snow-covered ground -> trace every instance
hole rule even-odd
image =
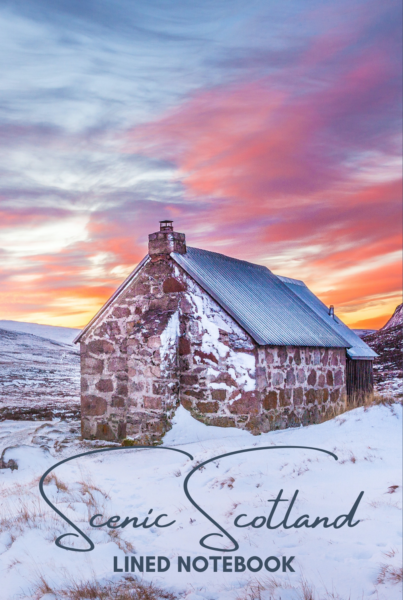
[[[46,505],[39,493],[38,480],[47,468],[66,458],[94,448],[94,443],[79,441],[79,422],[54,421],[49,423],[4,421],[0,425],[0,446],[3,450],[1,466],[16,467],[0,469],[0,502],[1,510],[0,557],[1,597],[10,600],[21,598],[59,599],[58,591],[73,581],[86,580],[123,579],[125,572],[113,573],[113,557],[118,557],[118,567],[123,568],[125,556],[165,556],[171,561],[171,568],[163,573],[143,573],[141,577],[190,600],[221,599],[295,600],[303,598],[301,585],[315,589],[313,598],[394,600],[401,599],[401,584],[392,582],[401,564],[402,527],[401,522],[402,483],[401,479],[402,405],[396,405],[356,409],[326,423],[254,436],[245,431],[209,427],[194,420],[184,408],[178,408],[173,428],[165,436],[164,447],[146,450],[131,448],[85,456],[63,464],[50,475],[44,488],[47,495],[57,508],[88,536],[96,547],[90,552],[72,552],[56,547],[55,537],[75,531]],[[349,512],[360,492],[364,493],[353,520],[361,521],[355,527],[299,529],[235,527],[234,518],[242,514],[241,523],[268,515],[279,490],[288,501],[299,490],[289,523],[304,515],[329,517],[330,523],[338,516]],[[183,488],[184,480],[193,467],[213,457],[248,448],[257,450],[215,460],[196,472],[189,480],[189,493],[199,505],[239,543],[239,550],[226,553],[203,548],[199,543],[202,536],[220,532],[186,497]],[[223,572],[223,556],[261,557],[295,557],[291,563],[295,572]],[[97,523],[115,516],[144,519],[153,508],[153,515],[168,514],[161,522],[176,521],[168,528],[91,528],[88,522],[91,516],[102,514]],[[217,573],[210,564],[205,572],[177,572],[178,555],[186,558],[219,556]],[[89,548],[83,538],[65,537],[61,543],[78,548]],[[229,549],[233,544],[226,538],[210,537],[205,543]],[[293,445],[324,449],[337,455],[338,460],[324,453],[309,449],[273,448]],[[283,502],[271,524],[280,522],[289,503]],[[164,448],[168,446],[189,453],[193,458]],[[42,576],[42,592],[33,593]]]

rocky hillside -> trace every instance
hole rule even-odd
[[[75,417],[79,415],[80,388],[79,349],[70,343],[58,341],[59,333],[62,339],[66,339],[66,331],[58,332],[58,327],[35,326],[44,327],[43,334],[50,337],[43,337],[22,331],[11,331],[9,321],[7,330],[0,327],[0,420],[9,419],[49,419],[54,416]],[[71,338],[77,334],[72,330]]]
[[[395,312],[384,327],[376,332],[369,335],[365,336],[364,340],[379,356],[374,362],[374,380],[378,391],[385,395],[389,394],[403,398],[403,304],[400,304],[395,310]]]

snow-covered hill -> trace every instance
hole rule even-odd
[[[30,418],[48,419],[61,414],[68,417],[77,416],[79,408],[80,392],[79,349],[71,344],[72,338],[78,334],[75,330],[41,325],[2,321],[6,328],[0,326],[0,420],[5,418],[22,419]],[[30,331],[38,331],[41,335],[33,335]],[[19,330],[12,330],[14,326]]]
[[[46,325],[8,320],[0,320],[0,329],[11,331],[31,334],[65,344],[73,344],[73,341],[80,331],[80,329],[76,329],[63,327]]]
[[[403,303],[399,305],[398,305],[395,310],[392,316],[382,329],[383,330],[389,329],[393,327],[399,326],[403,327]]]
[[[396,308],[393,315],[384,327],[376,332],[365,337],[365,341],[379,356],[374,361],[374,380],[376,388],[381,394],[403,398],[403,303]]]

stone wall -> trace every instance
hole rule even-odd
[[[178,399],[179,380],[178,357],[179,303],[181,289],[172,277],[173,267],[172,259],[154,259],[147,263],[136,278],[90,330],[85,335],[81,345],[82,391],[82,437],[110,440],[119,439],[129,436],[138,438],[144,443],[151,443],[160,438],[170,426],[170,415],[174,412]]]
[[[318,422],[323,418],[330,417],[341,410],[345,399],[345,388],[346,354],[344,348],[327,349],[280,346],[260,347],[227,315],[223,309],[189,278],[185,276],[186,294],[186,313],[181,317],[180,362],[180,401],[198,419],[210,425],[235,426],[247,429],[254,433]]]
[[[245,428],[254,433],[315,422],[326,416],[332,416],[342,403],[345,393],[345,349],[331,349],[279,347],[261,347],[167,255],[155,254],[143,267],[136,278],[85,334],[81,346],[82,382],[82,436],[110,440],[120,439],[129,436],[141,443],[157,443],[170,426],[170,420],[179,402],[198,419],[208,424]]]

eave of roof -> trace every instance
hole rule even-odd
[[[276,276],[283,282],[303,301],[315,311],[321,319],[325,321],[332,329],[341,334],[349,343],[350,347],[347,351],[347,355],[353,360],[372,360],[378,356],[362,339],[336,316],[332,317],[329,313],[328,307],[308,288],[304,282],[297,280],[281,276]]]

